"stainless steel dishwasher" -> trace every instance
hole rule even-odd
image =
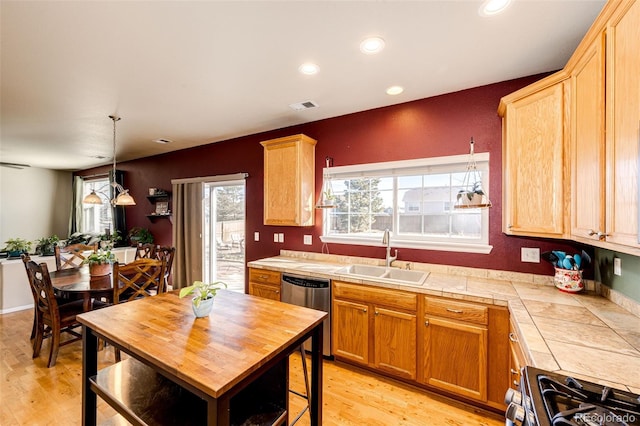
[[[332,353],[331,342],[331,281],[328,279],[307,277],[287,273],[283,273],[281,280],[281,301],[292,304],[322,311],[329,313],[329,317],[324,320],[323,327],[323,356],[330,357]],[[305,350],[311,350],[311,344],[310,339],[305,343]]]

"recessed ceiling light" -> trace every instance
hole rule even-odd
[[[500,13],[504,11],[510,4],[512,0],[485,0],[479,10],[479,15],[486,17],[492,16]]]
[[[378,53],[384,49],[385,43],[383,39],[379,37],[370,37],[363,40],[360,44],[360,49],[362,53],[369,54],[374,54]]]
[[[307,63],[303,63],[298,69],[302,74],[309,75],[313,75],[317,73],[318,73],[319,69],[318,65],[308,62]]]
[[[166,139],[162,138],[157,139],[153,140],[153,142],[160,144],[168,144],[172,142],[171,140]]]
[[[389,95],[396,95],[401,94],[404,90],[404,88],[400,86],[392,86],[388,88],[387,87],[386,93]]]

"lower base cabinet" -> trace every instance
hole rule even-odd
[[[509,385],[509,314],[507,308],[414,293],[409,291],[397,290],[349,283],[333,280],[332,324],[333,352],[336,359],[367,367],[384,374],[413,382],[434,390],[441,390],[451,395],[477,402],[487,407],[504,410],[504,394]]]
[[[281,276],[280,272],[261,269],[249,268],[249,294],[264,298],[280,301],[281,299]]]
[[[416,380],[416,333],[417,295],[411,293],[333,281],[333,328],[332,332],[334,355],[338,358],[376,369],[394,376],[412,380]]]

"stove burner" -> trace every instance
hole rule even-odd
[[[589,426],[640,426],[640,396],[628,392],[531,367],[524,367],[522,377],[522,384],[523,400],[530,400],[531,422],[523,424],[535,426],[554,426],[558,425]]]

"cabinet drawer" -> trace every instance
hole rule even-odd
[[[333,292],[335,298],[349,299],[401,309],[415,312],[417,309],[417,294],[405,292],[400,290],[394,290],[378,288],[374,288],[362,285],[333,281]]]
[[[280,286],[281,282],[281,276],[280,272],[267,270],[263,269],[258,269],[250,268],[249,273],[249,281],[254,282],[272,285]]]
[[[447,299],[438,299],[425,296],[424,303],[425,314],[464,321],[479,324],[488,324],[488,308],[484,306]]]

